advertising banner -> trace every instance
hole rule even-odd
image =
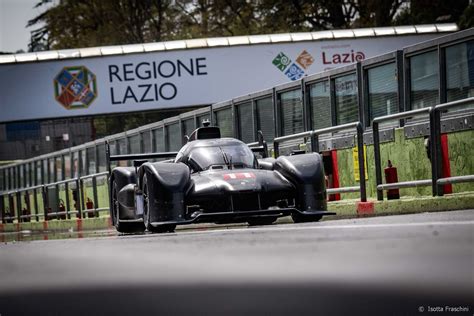
[[[199,105],[207,105],[265,89],[283,83],[326,70],[350,64],[371,57],[392,51],[439,36],[438,34],[399,36],[272,44],[249,45],[226,47],[191,49],[72,59],[0,65],[0,122],[22,121],[26,120],[90,115],[160,109]]]

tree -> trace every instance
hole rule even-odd
[[[460,28],[465,29],[469,28],[474,27],[474,4],[471,4],[465,9],[459,20],[459,24]]]
[[[383,26],[387,26],[391,25],[394,18],[399,11],[402,5],[408,2],[407,0],[360,0],[358,3],[357,10],[359,14],[359,17],[355,24],[356,26],[367,27]]]
[[[409,0],[409,6],[406,6],[399,15],[395,19],[393,23],[397,25],[426,24],[454,22],[458,22],[465,9],[469,4],[469,0],[458,0],[454,1],[438,0]]]
[[[194,2],[186,1],[176,1],[177,7],[181,13],[180,19],[182,28],[180,34],[180,38],[189,38],[245,35],[258,33],[260,29],[260,25],[257,17],[258,7],[254,2],[243,0],[199,0]]]
[[[35,50],[39,48],[54,49],[139,43],[165,40],[174,30],[174,16],[177,11],[171,5],[171,0],[61,0],[59,4],[48,9],[43,13],[28,22],[28,27],[43,23],[44,26],[32,31],[30,50]],[[41,0],[35,7],[42,7],[53,0]]]
[[[444,0],[263,0],[256,1],[240,0],[60,0],[56,6],[50,7],[43,13],[28,22],[28,26],[45,24],[32,32],[30,50],[58,49],[153,42],[169,40],[210,37],[312,31],[361,27],[375,27],[395,25],[452,22],[461,21],[463,28],[473,25],[474,8],[469,6],[469,0],[460,0],[448,2]],[[42,7],[54,0],[40,0],[36,7]]]

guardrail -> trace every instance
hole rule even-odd
[[[8,216],[5,211],[5,206],[1,210],[1,217],[2,223],[10,223],[16,220],[19,222],[27,222],[34,218],[39,222],[41,218],[47,221],[53,219],[70,219],[71,215],[75,215],[79,218],[83,218],[86,213],[88,217],[98,217],[100,211],[109,210],[109,206],[104,207],[100,207],[97,186],[97,179],[108,176],[109,172],[102,172],[85,176],[60,181],[52,183],[39,185],[0,193],[0,198],[4,201],[6,196],[8,200]],[[84,184],[90,178],[92,182],[92,200],[88,197]],[[38,198],[39,193],[42,197],[43,211],[41,215]],[[70,193],[71,189],[74,202],[73,211],[71,208]],[[60,191],[64,191],[65,202],[60,197]],[[31,200],[30,195],[33,195],[33,207],[31,207]],[[24,196],[24,203],[22,203],[22,196]],[[26,205],[22,209],[22,204]],[[63,190],[60,188],[64,186]]]
[[[80,192],[85,192],[84,187],[84,181],[90,179],[92,180],[93,200],[93,207],[87,207],[87,202],[84,198],[83,199],[84,195],[80,195],[82,208],[78,210],[82,219],[83,213],[88,214],[88,218],[93,213],[95,218],[99,216],[99,211],[109,210],[109,207],[99,207],[97,187],[97,179],[103,177],[108,178],[109,172],[105,171],[107,172],[103,172],[91,175],[87,175],[79,178],[79,182]]]
[[[380,123],[393,120],[409,118],[421,114],[425,114],[430,115],[432,109],[428,107],[405,112],[388,115],[375,118],[372,122],[374,149],[375,168],[376,174],[376,183],[377,199],[381,201],[383,198],[383,190],[395,189],[396,188],[406,187],[427,186],[432,185],[432,180],[421,180],[401,182],[386,184],[382,184],[381,159],[380,149],[379,126]],[[432,132],[433,134],[433,128],[430,128],[431,139],[433,139]],[[430,121],[430,127],[431,127],[431,119]]]
[[[70,183],[76,183],[76,191],[78,186],[78,178],[74,179],[69,179],[48,184],[43,185],[43,191],[44,213],[44,219],[47,220],[56,218],[61,219],[70,219],[71,212],[70,205],[69,195]],[[64,185],[65,197],[66,200],[65,203],[59,198],[59,194],[61,185]],[[55,195],[54,201],[50,201],[50,198],[48,192],[49,188],[54,188],[53,194]],[[79,217],[81,217],[80,214],[79,212]]]
[[[443,185],[449,183],[474,182],[474,175],[470,175],[444,178],[439,178],[442,173],[441,130],[441,111],[454,107],[474,103],[474,98],[468,98],[462,100],[450,102],[431,107],[423,108],[410,111],[393,114],[375,118],[372,123],[374,146],[374,152],[376,179],[377,199],[381,201],[384,199],[383,195],[383,191],[392,189],[413,187],[426,186],[432,186],[432,192],[433,196],[441,196],[444,194]],[[386,121],[409,118],[421,114],[429,114],[430,139],[431,163],[432,179],[417,180],[385,184],[382,183],[381,163],[379,129],[379,124]]]
[[[2,203],[5,196],[7,197],[8,201],[9,210],[14,210],[21,205],[21,193],[25,192],[25,198],[26,210],[29,210],[31,201],[28,191],[33,191],[33,202],[35,209],[35,214],[29,214],[23,210],[16,212],[16,217],[14,212],[9,212],[8,216],[6,216],[4,207],[2,210],[2,222],[13,222],[16,218],[18,222],[23,221],[29,221],[34,216],[38,222],[40,217],[44,216],[38,213],[38,190],[41,189],[41,194],[43,194],[43,186],[41,185],[39,186],[30,187],[1,193]]]
[[[341,131],[355,128],[357,132],[357,141],[358,155],[359,171],[360,185],[358,186],[345,187],[329,189],[327,191],[328,194],[342,193],[355,192],[360,191],[360,202],[366,202],[367,200],[366,189],[364,155],[363,132],[363,125],[359,122],[353,122],[355,123],[350,123],[326,128],[290,135],[274,138],[274,148],[275,158],[277,158],[279,154],[279,144],[285,141],[309,137],[311,145],[311,152],[319,152],[319,136],[323,134]]]
[[[437,105],[432,108],[430,120],[430,130],[433,130],[432,137],[432,154],[431,156],[436,158],[432,162],[433,178],[432,176],[433,195],[443,196],[444,192],[443,185],[447,184],[467,182],[474,182],[474,175],[469,175],[457,176],[442,178],[441,175],[443,174],[442,165],[441,135],[441,113],[445,110],[467,104],[474,104],[474,97]]]

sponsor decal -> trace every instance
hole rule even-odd
[[[324,65],[328,65],[349,64],[361,61],[365,59],[365,54],[362,52],[354,52],[354,50],[349,51],[351,52],[341,53],[335,53],[331,55],[331,54],[326,55],[326,52],[322,51],[322,60]]]
[[[309,68],[313,63],[314,62],[314,58],[305,50],[297,57],[296,62],[302,66],[305,69]]]
[[[84,66],[76,66],[74,67],[65,67],[58,73],[54,80],[54,85],[55,99],[66,109],[71,109],[88,108],[97,96],[96,75]]]
[[[288,57],[282,52],[280,52],[275,58],[272,62],[279,70],[284,71],[287,66],[291,63],[291,59]]]
[[[223,176],[224,180],[228,181],[229,180],[238,180],[255,178],[256,177],[254,173],[251,173],[248,172],[244,173],[234,173],[224,174]]]
[[[314,59],[311,54],[310,54],[304,49],[297,57],[293,63],[291,59],[286,55],[282,51],[273,59],[272,64],[276,66],[279,70],[283,72],[287,77],[293,81],[297,80],[301,78],[305,75],[305,71],[314,63]]]

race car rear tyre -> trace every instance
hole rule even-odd
[[[297,223],[311,222],[315,222],[319,221],[322,217],[322,215],[306,215],[298,213],[292,213],[291,216],[294,222]]]
[[[143,213],[144,223],[145,229],[153,233],[159,233],[174,232],[176,225],[169,224],[161,225],[156,227],[151,225],[150,215],[149,200],[153,193],[149,191],[149,188],[146,173],[143,177],[143,209],[144,215]]]
[[[113,180],[112,187],[112,214],[113,218],[112,219],[115,227],[118,232],[123,233],[141,233],[144,231],[144,227],[143,223],[125,223],[119,221],[119,211],[118,192],[118,188],[117,183]]]
[[[260,217],[258,218],[254,218],[250,219],[247,221],[249,225],[250,226],[270,225],[272,225],[277,219],[277,217]]]

